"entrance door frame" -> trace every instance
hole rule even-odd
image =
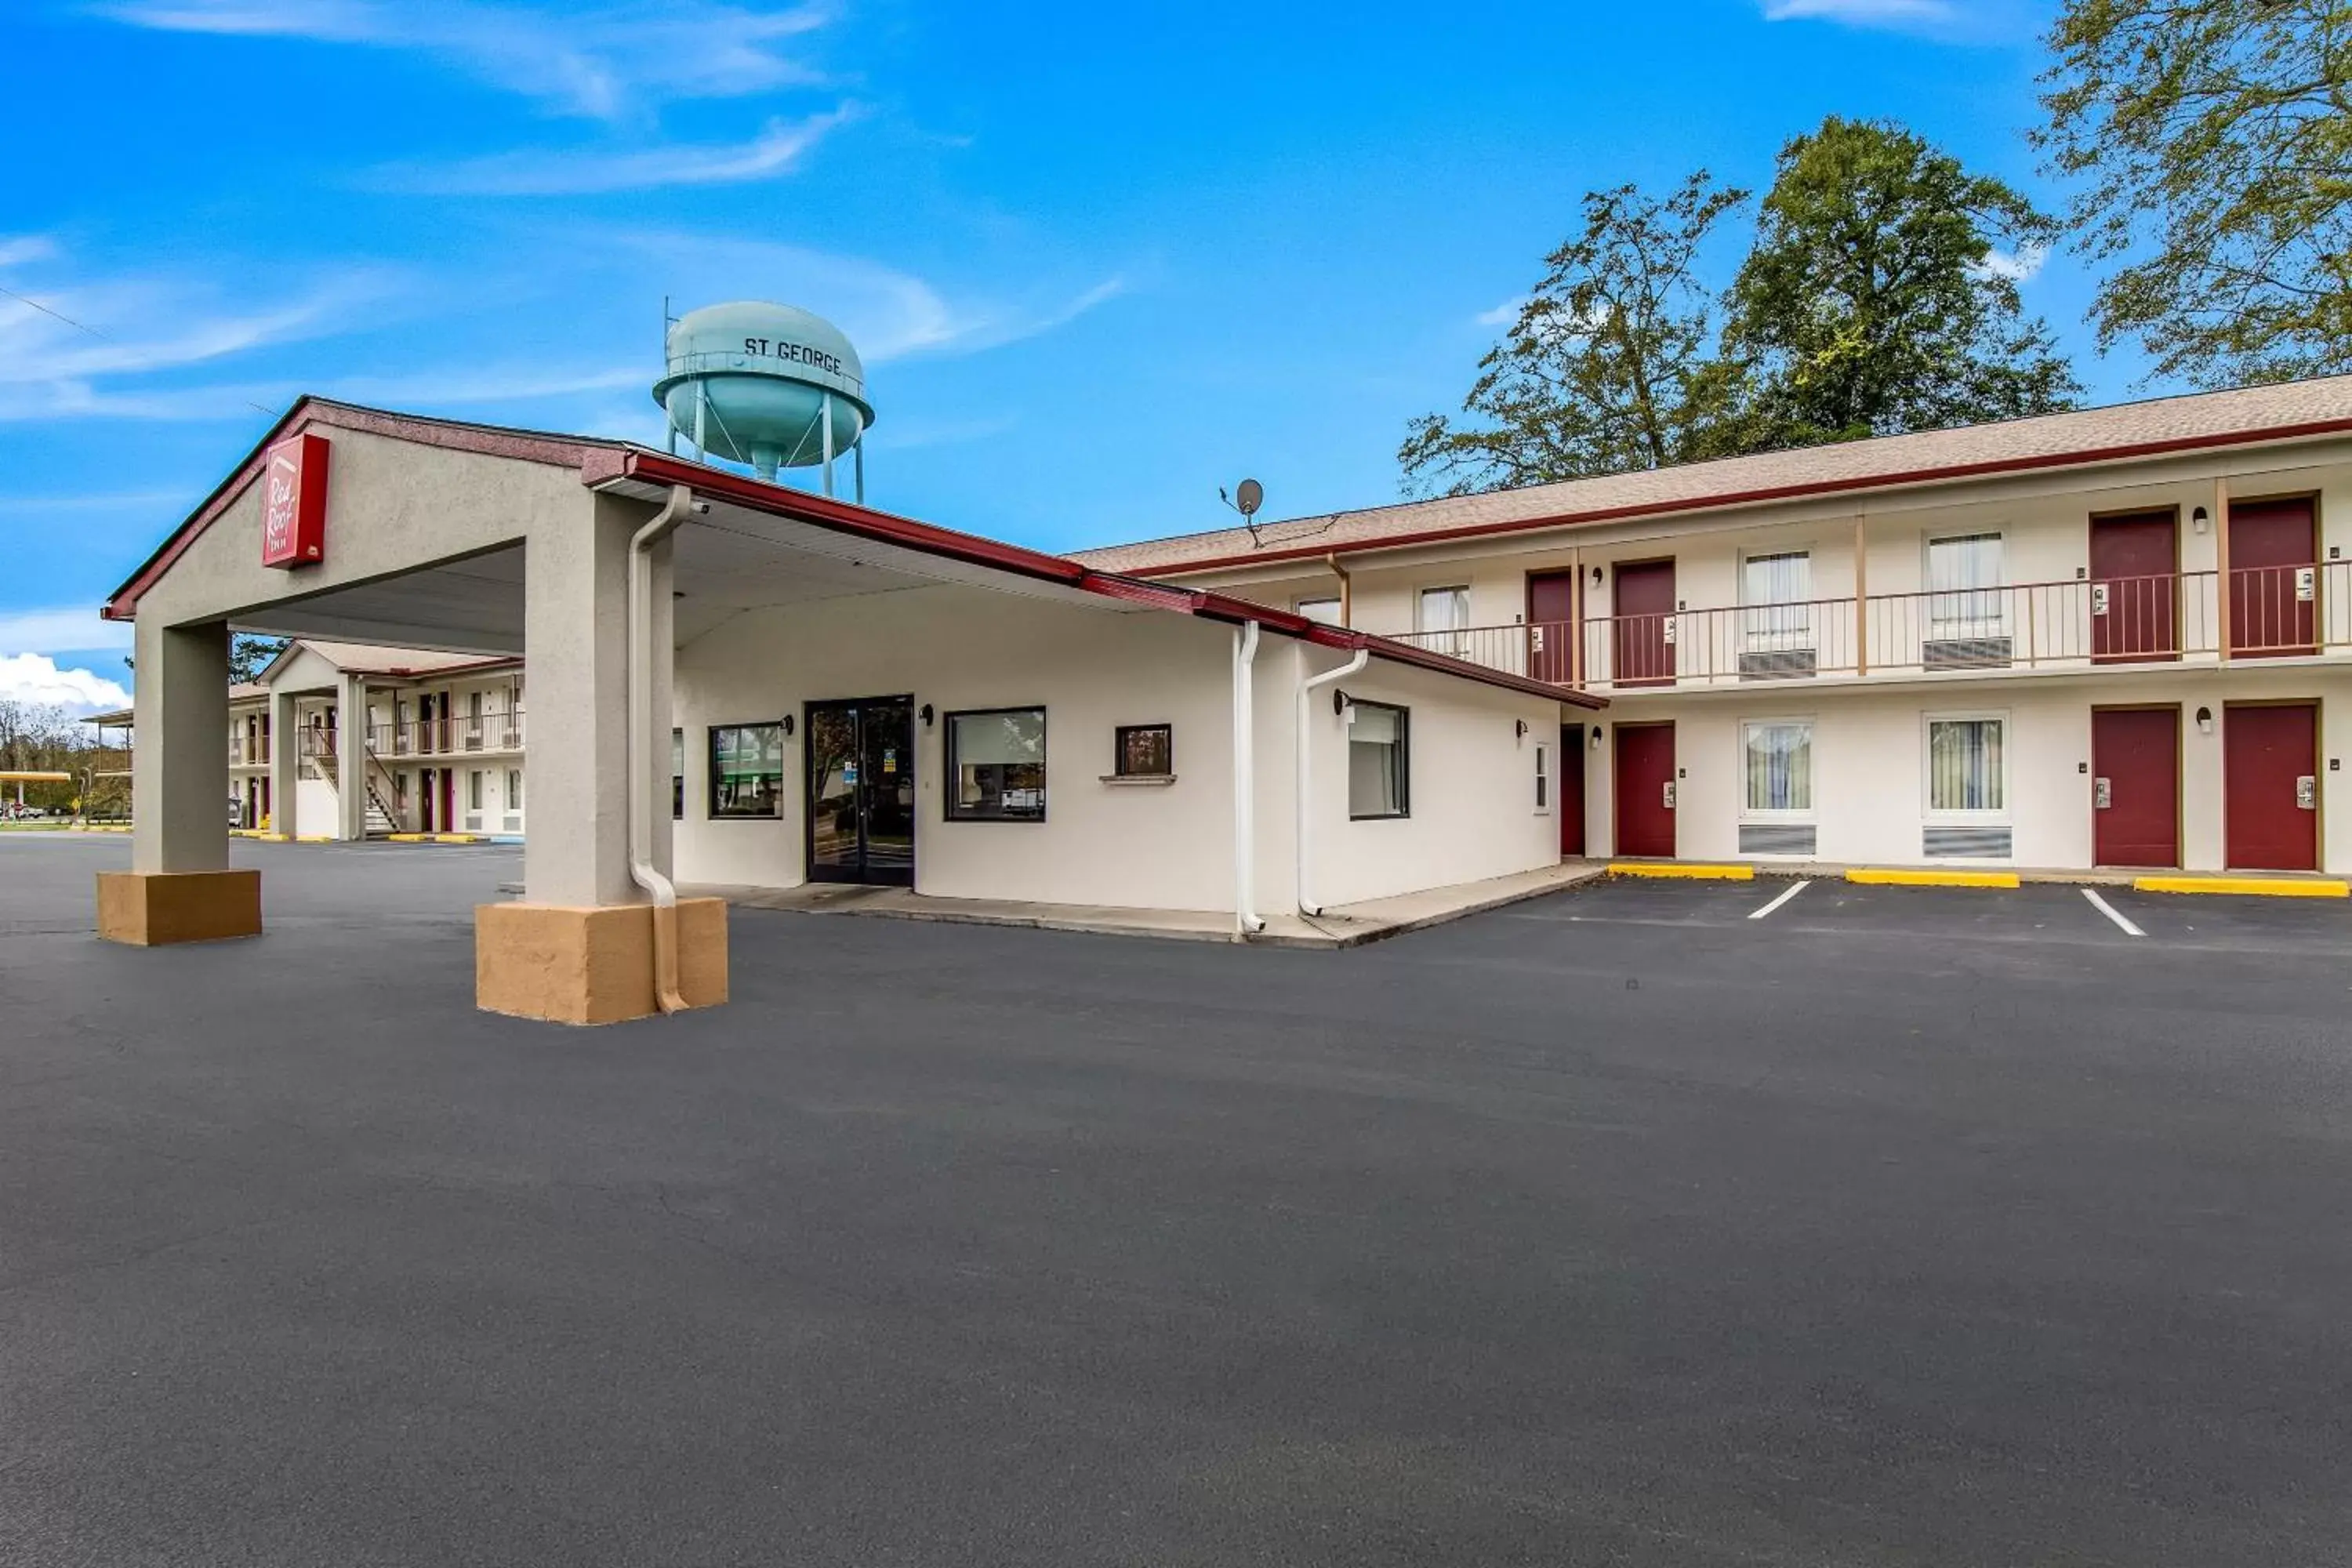
[[[1671,719],[1620,722],[1612,726],[1611,767],[1612,853],[1612,858],[1629,858],[1632,854],[1624,847],[1622,826],[1625,795],[1622,772],[1623,737],[1627,731],[1644,731],[1664,729],[1673,737],[1676,721]],[[1679,818],[1679,791],[1677,786],[1675,805],[1671,810],[1673,845],[1668,856],[1643,858],[1675,859],[1680,856]],[[1670,747],[1667,784],[1679,785],[1678,744]]]
[[[2186,863],[2186,744],[2183,706],[2180,702],[2126,703],[2093,704],[2091,764],[2095,784],[2099,775],[2096,736],[2098,714],[2105,712],[2167,712],[2172,717],[2174,740],[2173,798],[2174,811],[2173,838],[2174,857],[2171,868],[2131,868],[2138,869],[2180,869]],[[2086,805],[2090,814],[2091,858],[2093,866],[2107,865],[2098,855],[2100,830],[2095,794]]]
[[[802,767],[803,868],[807,881],[865,886],[904,886],[911,889],[915,883],[920,808],[919,788],[917,808],[909,814],[908,862],[903,876],[896,871],[878,877],[872,873],[864,793],[867,785],[861,774],[857,786],[860,801],[857,865],[854,874],[845,875],[834,868],[820,868],[815,856],[815,779],[812,776],[807,749],[814,737],[813,717],[821,710],[847,709],[857,715],[855,752],[862,767],[865,747],[863,710],[886,705],[903,706],[908,715],[906,752],[909,775],[919,778],[913,734],[919,721],[913,694],[904,693],[803,701],[800,725],[803,754]]]
[[[2240,868],[2230,854],[2232,818],[2229,784],[2229,716],[2231,711],[2259,709],[2307,709],[2311,714],[2315,797],[2312,830],[2313,837],[2312,872],[2324,870],[2327,863],[2326,769],[2325,765],[2325,700],[2316,696],[2225,700],[2221,705],[2222,784],[2221,845],[2224,869],[2273,870],[2276,868]]]

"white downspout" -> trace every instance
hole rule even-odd
[[[651,895],[654,904],[655,994],[664,1015],[683,1011],[688,1006],[679,991],[676,889],[672,881],[653,866],[651,793],[647,782],[654,754],[649,730],[653,657],[649,552],[682,524],[694,502],[689,487],[674,484],[662,510],[633,535],[628,554],[627,701],[628,776],[625,792],[631,876],[635,884]]]
[[[1310,918],[1323,912],[1311,895],[1311,831],[1312,813],[1310,717],[1312,694],[1321,688],[1365,669],[1370,656],[1369,648],[1360,648],[1349,663],[1302,681],[1298,689],[1296,740],[1297,749],[1297,777],[1296,891],[1299,912]]]
[[[1234,629],[1233,710],[1234,716],[1233,758],[1234,795],[1234,805],[1235,941],[1241,941],[1264,929],[1265,921],[1255,912],[1255,866],[1254,662],[1260,637],[1260,625],[1254,619]]]

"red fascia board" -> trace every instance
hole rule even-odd
[[[137,601],[220,515],[233,505],[261,469],[269,448],[281,438],[302,433],[312,426],[380,435],[419,444],[564,466],[583,463],[583,451],[610,449],[593,438],[573,438],[405,416],[329,402],[305,395],[268,430],[238,465],[101,608],[101,618],[118,621],[134,619]]]
[[[1704,512],[1739,506],[2062,468],[2078,467],[2189,452],[2310,438],[2352,432],[2352,419],[2332,419],[2248,431],[2169,438],[2082,451],[1998,459],[1658,501],[1500,522],[1438,528],[1347,543],[1320,543],[1135,568],[1132,574],[1156,578],[1273,563],[1344,555],[1352,556],[1424,544],[1566,528],[1580,528],[1644,517]]]

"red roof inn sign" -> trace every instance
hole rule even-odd
[[[270,447],[265,463],[261,559],[266,566],[289,568],[322,561],[330,445],[323,436],[302,434]]]

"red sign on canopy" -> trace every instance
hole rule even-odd
[[[303,434],[275,444],[267,453],[263,479],[262,558],[264,565],[288,568],[321,562],[323,552],[330,443],[321,436]]]

